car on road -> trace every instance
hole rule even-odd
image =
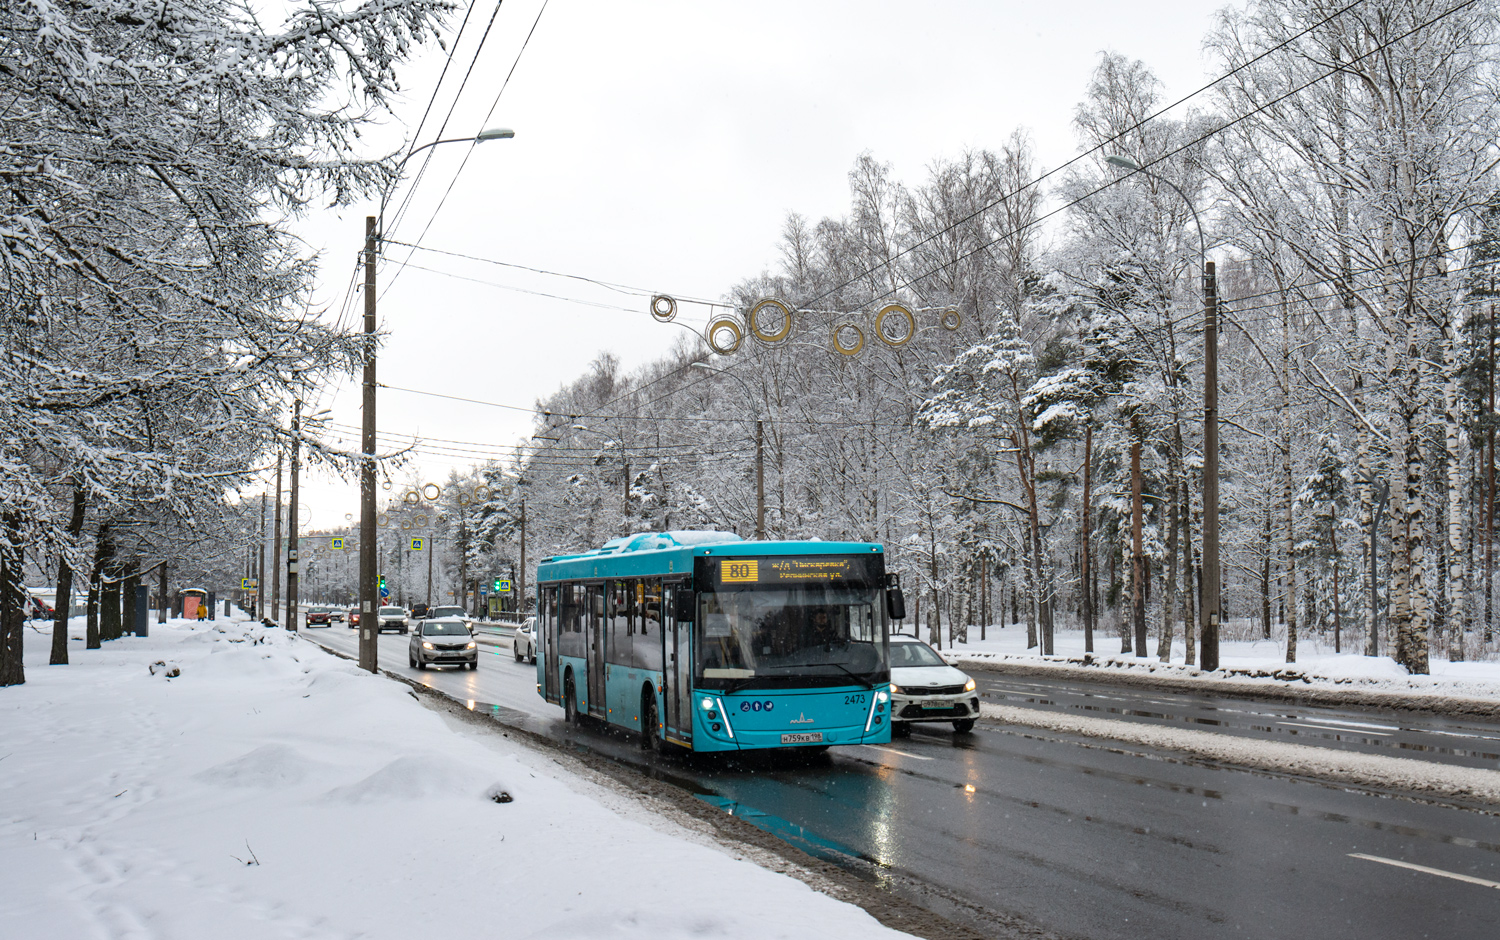
[[[912,724],[919,722],[951,722],[956,732],[965,733],[972,731],[979,712],[979,701],[975,681],[965,673],[947,664],[936,651],[920,640],[910,636],[891,636],[890,642],[892,732],[898,735],[910,734]]]
[[[429,605],[425,603],[418,603],[413,605],[410,611],[410,616],[415,619],[420,619],[428,617]]]
[[[409,666],[419,669],[426,669],[428,665],[455,665],[477,671],[478,653],[477,644],[464,621],[458,618],[429,619],[420,622],[412,632],[409,648]]]
[[[350,628],[354,628],[358,627],[360,620],[360,611],[356,608],[350,607],[347,613],[347,621]]]
[[[306,615],[306,624],[308,627],[319,626],[327,627],[331,625],[331,608],[319,606],[309,608]]]
[[[526,618],[524,623],[518,626],[513,636],[513,649],[514,657],[517,662],[536,663],[536,646],[535,639],[536,617]]]
[[[409,627],[409,614],[405,608],[394,606],[381,606],[378,612],[377,625],[379,634],[389,630],[395,630],[404,635],[408,633]]]
[[[330,622],[344,622],[345,618],[345,608],[335,606],[329,608],[329,616]]]

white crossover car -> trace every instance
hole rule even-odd
[[[892,733],[896,735],[908,734],[913,722],[951,722],[956,732],[965,733],[972,731],[979,712],[979,700],[975,681],[960,670],[947,664],[930,646],[913,637],[892,635],[890,643]]]

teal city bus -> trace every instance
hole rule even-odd
[[[905,617],[900,588],[885,572],[883,546],[872,543],[806,541],[747,542],[724,532],[678,531],[621,537],[592,552],[551,557],[538,566],[537,684],[540,695],[563,708],[570,723],[587,716],[638,734],[644,747],[654,750],[664,742],[698,752],[890,742],[888,622]]]

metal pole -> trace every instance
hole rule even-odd
[[[360,623],[359,666],[373,673],[378,671],[378,634],[371,629],[378,611],[378,543],[375,466],[376,440],[376,277],[377,229],[375,217],[366,217],[364,312],[365,355],[362,382],[362,438],[359,597]]]
[[[1221,574],[1219,542],[1218,363],[1218,337],[1216,275],[1214,262],[1205,260],[1203,285],[1205,306],[1204,333],[1205,358],[1204,467],[1203,580],[1201,613],[1201,669],[1213,672],[1219,668],[1219,632],[1221,605]]]
[[[261,494],[261,522],[254,576],[256,580],[255,594],[256,602],[254,614],[258,617],[264,617],[264,572],[266,548],[266,535],[267,521],[266,514],[267,504],[266,495],[263,490]]]
[[[1131,468],[1132,540],[1132,583],[1131,612],[1134,655],[1144,658],[1147,654],[1144,591],[1144,562],[1142,541],[1143,515],[1141,461],[1142,444],[1138,416],[1133,415],[1131,422],[1131,446],[1130,450]]]
[[[765,506],[763,447],[763,421],[757,417],[756,424],[756,465],[757,509],[756,540],[765,540],[765,528],[764,524]]]
[[[426,603],[430,607],[432,603],[432,587],[433,559],[434,551],[432,538],[429,537],[424,540],[424,548],[426,552],[428,560],[427,567]]]
[[[301,402],[299,398],[294,403],[294,413],[292,425],[292,439],[290,459],[290,494],[288,520],[287,587],[286,620],[284,626],[288,631],[297,632],[296,622],[299,569],[298,521],[300,417]]]
[[[280,607],[281,579],[280,581],[282,541],[282,479],[283,456],[278,452],[277,465],[275,506],[275,515],[273,527],[273,540],[271,566],[272,571],[271,616],[275,616]]]
[[[523,497],[521,501],[520,524],[520,564],[519,573],[513,586],[517,590],[518,608],[523,614],[525,610],[526,544],[526,515],[525,500]]]

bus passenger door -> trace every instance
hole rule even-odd
[[[692,711],[691,655],[689,642],[691,623],[679,623],[675,616],[676,591],[684,588],[683,583],[665,586],[662,601],[663,668],[665,719],[668,736],[684,743],[690,743],[692,734]]]
[[[591,585],[586,588],[588,644],[587,651],[588,695],[588,713],[603,719],[607,714],[605,706],[604,662],[606,650],[604,605],[606,600],[604,585]]]

